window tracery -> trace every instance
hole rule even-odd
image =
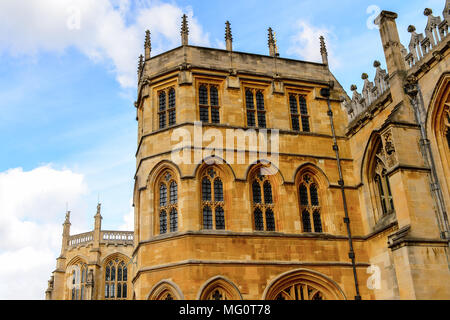
[[[275,223],[273,195],[272,190],[272,186],[268,176],[259,174],[253,178],[252,185],[252,208],[254,220],[254,227],[256,231],[275,231],[276,229]]]
[[[223,182],[214,168],[210,168],[201,176],[201,190],[203,225],[203,229],[210,229],[223,230],[226,228],[225,223],[224,200]]]
[[[105,281],[104,294],[106,300],[119,300],[127,298],[127,290],[128,272],[127,267],[124,261],[117,258],[108,262],[105,267],[105,273],[104,277]]]
[[[303,232],[309,232],[322,233],[323,229],[321,215],[321,207],[319,201],[319,197],[318,193],[317,184],[314,180],[310,175],[311,174],[305,173],[302,177],[300,181],[299,188],[299,197],[301,216],[303,228]],[[314,232],[312,227],[314,226]]]
[[[158,191],[159,195],[158,209],[159,215],[159,233],[164,234],[168,232],[176,232],[178,229],[178,186],[173,175],[167,170],[162,176],[159,182],[159,187]]]

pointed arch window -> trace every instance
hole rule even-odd
[[[159,125],[159,129],[161,129],[172,126],[176,124],[176,96],[175,89],[172,87],[159,91],[158,96],[158,104],[159,106],[158,111]]]
[[[200,84],[199,89],[199,107],[200,121],[207,123],[220,123],[220,108],[219,97],[218,86],[214,84]]]
[[[254,229],[257,231],[275,231],[276,227],[274,211],[274,203],[273,199],[272,186],[268,176],[259,174],[253,179],[252,186],[252,207],[254,223]]]
[[[289,102],[291,118],[291,126],[292,130],[297,131],[310,132],[309,116],[308,111],[306,99],[303,95],[295,94],[289,94]]]
[[[71,299],[74,300],[85,300],[86,298],[86,293],[87,275],[88,269],[86,264],[84,263],[80,263],[78,264],[73,266],[73,268],[71,278],[72,287],[71,294]]]
[[[374,171],[374,183],[376,187],[375,190],[377,200],[381,209],[382,217],[391,213],[395,210],[393,200],[389,179],[387,175],[387,171],[384,166],[380,159],[376,158],[376,163]]]
[[[303,232],[308,233],[310,232],[321,233],[323,232],[322,220],[321,215],[321,209],[319,201],[319,197],[318,193],[317,184],[308,173],[303,175],[300,181],[299,186],[299,198],[301,217],[303,228]]]
[[[222,230],[226,229],[225,220],[223,183],[221,179],[214,168],[208,168],[202,176],[201,183],[202,214],[203,220],[203,229],[207,230],[210,229]]]
[[[168,232],[174,232],[178,231],[178,186],[176,181],[171,173],[167,171],[162,176],[159,183],[159,190],[158,188],[159,196],[158,210],[159,216],[159,233],[164,234]]]
[[[105,283],[104,288],[104,296],[106,300],[122,300],[127,298],[128,284],[128,271],[126,263],[122,260],[117,258],[110,261],[105,265],[105,270],[104,279]]]
[[[266,113],[264,101],[264,95],[261,90],[253,89],[246,89],[245,93],[245,97],[247,114],[247,127],[253,127],[266,128]],[[256,109],[254,108],[256,104]]]

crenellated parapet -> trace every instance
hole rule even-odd
[[[389,88],[389,76],[386,70],[382,69],[380,61],[375,61],[374,66],[376,69],[376,73],[373,82],[369,81],[367,73],[363,73],[361,77],[364,81],[364,84],[361,95],[357,90],[357,86],[352,84],[351,89],[353,93],[351,101],[344,101],[344,106],[347,110],[350,123],[361,114],[365,113],[375,101],[385,93]]]
[[[424,9],[424,14],[428,19],[427,24],[423,33],[417,33],[415,25],[410,25],[407,32],[411,33],[411,38],[408,46],[409,52],[405,56],[406,66],[410,68],[416,65],[436,47],[441,43],[444,42],[448,35],[448,27],[450,19],[450,0],[446,0],[446,4],[443,13],[443,19],[439,16],[434,16],[432,10],[428,8]]]

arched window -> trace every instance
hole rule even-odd
[[[323,231],[321,215],[321,209],[319,201],[319,197],[316,183],[307,172],[302,177],[300,181],[299,188],[299,198],[301,217],[303,228],[303,232],[313,232],[312,227],[314,227],[314,233],[322,233]]]
[[[274,209],[274,205],[271,182],[266,175],[262,175],[258,174],[253,180],[252,185],[252,204],[254,220],[254,229],[257,231],[276,231]],[[264,192],[261,195],[261,190]]]
[[[71,298],[73,300],[85,300],[86,298],[86,291],[87,277],[88,269],[86,264],[84,263],[80,263],[73,266],[72,265],[71,285],[72,283]]]
[[[199,87],[199,107],[200,121],[207,123],[220,123],[220,106],[219,99],[218,86],[211,84],[201,84]]]
[[[209,229],[224,230],[226,227],[225,223],[224,200],[224,194],[222,181],[213,168],[208,168],[202,176],[201,183],[201,190],[203,225],[203,229]]]
[[[291,118],[291,122],[292,130],[297,131],[310,132],[309,118],[306,100],[303,95],[295,94],[289,94],[289,102]],[[300,126],[300,121],[301,123],[301,129]]]
[[[264,95],[261,90],[251,89],[246,89],[245,94],[246,101],[247,119],[247,127],[253,127],[266,128],[266,112],[264,104]],[[254,109],[256,104],[256,110]]]
[[[164,234],[168,232],[176,232],[178,229],[178,186],[176,181],[171,173],[167,171],[161,177],[159,184],[159,201],[158,205],[159,221],[159,233]]]
[[[105,267],[105,271],[104,280],[105,278],[104,295],[106,300],[121,300],[127,298],[127,293],[128,285],[127,287],[128,277],[128,272],[126,264],[123,260],[117,258],[108,262]]]
[[[323,293],[317,289],[307,284],[301,283],[297,283],[289,286],[284,289],[285,290],[280,291],[276,297],[276,300],[325,300]]]
[[[168,122],[168,126],[172,126],[176,124],[176,96],[174,88],[166,88],[168,89],[161,90],[158,95],[158,103],[159,107],[158,111],[159,123],[159,129],[162,129],[166,127]]]
[[[382,216],[392,213],[394,210],[394,206],[389,179],[386,173],[387,172],[382,161],[376,156],[376,162],[373,175],[374,179],[376,197],[377,197],[379,205],[381,209]]]

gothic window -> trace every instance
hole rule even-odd
[[[117,258],[108,262],[105,267],[105,273],[104,280],[105,278],[104,294],[106,300],[119,300],[127,298],[127,286],[128,276],[127,267],[124,261]]]
[[[304,96],[295,94],[289,94],[289,102],[291,118],[291,122],[292,130],[297,131],[310,132],[309,118],[306,100]],[[301,128],[300,126],[301,123]]]
[[[220,106],[219,99],[218,86],[210,84],[201,84],[199,88],[199,107],[200,121],[207,123],[220,123]]]
[[[253,127],[266,128],[266,113],[264,103],[264,93],[260,90],[250,89],[246,89],[245,96],[247,115],[247,127]],[[254,108],[256,104],[256,109]]]
[[[159,92],[158,97],[158,103],[159,107],[158,111],[159,125],[159,129],[163,129],[168,125],[169,127],[176,124],[176,96],[174,88],[169,88]]]
[[[86,293],[87,275],[88,269],[86,264],[82,263],[76,265],[75,266],[74,264],[71,277],[72,279],[71,284],[72,282],[71,299],[74,300],[85,300],[86,298]]]
[[[224,230],[226,226],[225,227],[224,197],[223,184],[221,179],[213,168],[208,168],[203,174],[201,182],[202,215],[203,219],[203,229],[209,229]]]
[[[267,176],[262,175],[258,175],[253,179],[252,186],[252,207],[254,222],[254,229],[257,231],[276,231],[275,221],[274,210],[274,205],[272,189],[271,183]],[[261,189],[263,191],[261,194]]]
[[[178,188],[177,183],[171,173],[167,171],[161,176],[159,184],[159,203],[158,207],[159,219],[159,233],[164,234],[168,232],[176,232],[178,229]]]
[[[320,291],[309,285],[304,283],[298,283],[290,285],[281,291],[277,294],[275,299],[278,300],[325,300],[324,295]]]
[[[381,212],[383,216],[388,214],[394,211],[394,206],[389,179],[386,173],[386,170],[381,160],[376,157],[376,163],[374,171],[374,183],[376,187],[375,190],[379,205],[381,209]]]
[[[303,228],[303,232],[309,232],[322,233],[323,231],[321,215],[321,208],[319,202],[319,197],[316,183],[309,174],[304,174],[300,182],[299,187],[299,197],[301,217]],[[312,227],[314,227],[314,232],[312,228]]]

